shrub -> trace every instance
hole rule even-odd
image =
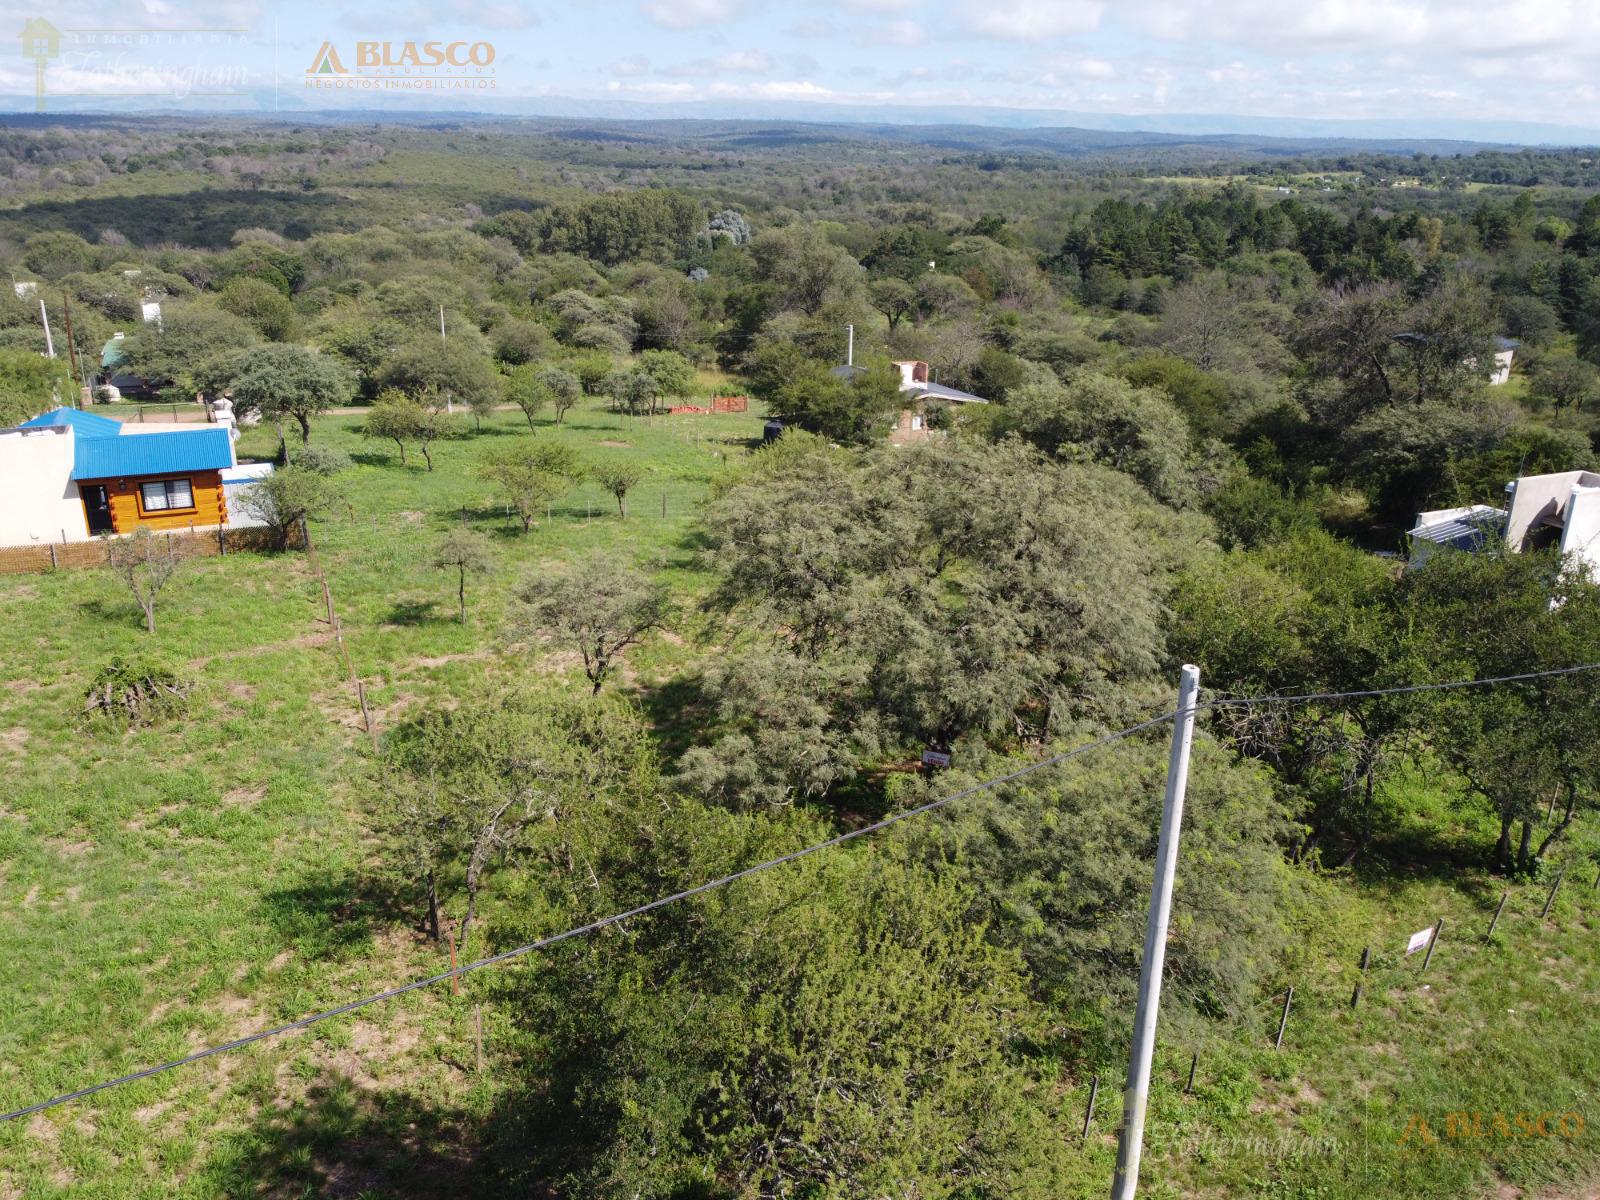
[[[166,717],[180,714],[186,707],[194,685],[169,664],[156,657],[135,654],[114,656],[95,676],[86,694],[85,714],[92,719],[104,718],[132,725],[148,725]]]

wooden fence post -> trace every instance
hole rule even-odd
[[[364,682],[358,678],[356,682],[357,696],[362,715],[365,728],[369,735],[372,749],[375,755],[379,752],[378,741],[366,696]]]
[[[482,1074],[484,1067],[483,1043],[482,1008],[480,1003],[475,1005],[474,1017],[475,1029],[476,1064],[478,1073]]]
[[[59,566],[55,544],[51,543],[49,547],[51,566],[52,570],[58,570]]]
[[[1557,892],[1564,878],[1566,872],[1564,868],[1556,877],[1541,913],[1541,920],[1546,919],[1550,912]]]
[[[1498,904],[1485,937],[1486,941],[1492,938],[1498,922],[1509,898],[1509,888],[1503,891],[1501,899]]]
[[[1099,1087],[1099,1075],[1092,1076],[1091,1089],[1086,1108],[1082,1129],[1081,1140],[1086,1140],[1091,1126]]]
[[[1194,1052],[1192,1056],[1190,1069],[1184,1091],[1185,1095],[1192,1094],[1197,1069],[1198,1059],[1198,1052]]]
[[[1425,972],[1429,965],[1443,925],[1442,917],[1435,922],[1422,966],[1418,974]]]
[[[1368,969],[1370,960],[1370,946],[1364,947],[1360,962],[1358,979],[1355,985],[1350,1002],[1350,1006],[1352,1010],[1356,1008],[1361,997],[1365,975]]]

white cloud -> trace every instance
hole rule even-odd
[[[634,78],[648,74],[650,67],[649,59],[642,55],[636,55],[613,63],[606,69],[614,76],[624,78]]]
[[[871,27],[865,31],[865,40],[877,44],[904,47],[917,47],[926,43],[928,34],[920,24],[909,20],[901,20],[888,22]]]
[[[764,51],[748,49],[678,64],[666,69],[663,74],[678,77],[702,77],[733,73],[767,73],[773,68],[773,61]]]
[[[967,7],[968,24],[972,31],[997,38],[1036,41],[1091,32],[1099,28],[1106,6],[1099,0],[969,0]]]
[[[1063,79],[1082,80],[1107,80],[1117,78],[1119,74],[1116,65],[1107,59],[1090,57],[1064,57],[1049,60],[1047,64],[1049,71],[1044,81],[1054,83]]]
[[[644,14],[657,24],[670,28],[685,29],[728,22],[742,9],[741,0],[649,0],[643,6]]]
[[[1495,54],[1534,48],[1582,48],[1589,54],[1600,53],[1600,7],[1591,0],[1483,0],[1478,4],[1459,0],[1297,0],[1128,0],[1118,10],[1146,33],[1170,41],[1202,40],[1269,51],[1309,53],[1340,48],[1375,52],[1404,48],[1424,51],[1430,56],[1478,53]]]

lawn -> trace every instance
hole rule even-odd
[[[24,968],[0,975],[0,1104],[9,1109],[437,969],[441,960],[383,893],[358,796],[368,766],[359,710],[325,618],[320,586],[303,556],[234,555],[191,562],[162,596],[154,640],[142,633],[133,601],[104,570],[0,579],[9,621],[8,652],[0,666],[0,749],[9,782],[0,803],[0,956]],[[473,465],[494,444],[530,433],[521,413],[496,413],[478,433],[436,445],[434,471],[394,461],[392,444],[362,441],[356,416],[320,420],[314,440],[352,452],[351,512],[313,527],[355,667],[367,683],[380,728],[406,709],[530,667],[579,681],[569,654],[507,650],[497,630],[517,582],[593,552],[649,563],[671,581],[689,610],[704,584],[689,539],[717,471],[760,438],[760,415],[627,418],[593,407],[576,408],[559,428],[541,420],[537,436],[571,442],[590,458],[632,458],[644,471],[625,522],[595,485],[577,487],[526,535],[504,513]],[[434,1102],[467,1105],[484,1087],[458,1069],[468,1018],[443,995],[425,995],[51,1112],[0,1127],[0,1195],[148,1196],[233,1194],[240,1133],[322,1079],[396,1077]],[[202,688],[187,720],[127,733],[84,725],[79,713],[88,677],[112,655],[151,643],[187,666]],[[469,625],[456,622],[454,580],[429,562],[442,531],[463,520],[492,535],[498,567],[469,590]],[[641,688],[676,671],[682,643],[663,637],[629,661],[629,686]],[[251,430],[243,451],[271,452],[272,434]]]
[[[8,782],[0,805],[0,955],[13,966],[0,977],[0,1106],[9,1109],[439,970],[443,954],[414,931],[415,899],[389,882],[363,810],[371,765],[360,713],[307,557],[240,554],[191,562],[161,599],[155,638],[144,635],[135,603],[100,569],[0,579],[11,626],[0,673],[0,750]],[[1282,1000],[1264,996],[1255,1020],[1196,1039],[1169,1029],[1160,1049],[1145,1174],[1146,1196],[1438,1197],[1522,1195],[1593,1168],[1596,1136],[1446,1138],[1448,1112],[1574,1112],[1600,1123],[1600,1026],[1588,1014],[1600,986],[1600,897],[1585,842],[1547,920],[1539,918],[1549,880],[1519,886],[1491,943],[1483,937],[1502,885],[1476,868],[1487,834],[1437,778],[1404,778],[1393,786],[1394,823],[1370,866],[1306,881],[1309,919],[1278,984],[1296,990],[1283,1050],[1272,1049]],[[355,670],[366,683],[380,732],[409,712],[529,671],[552,687],[585,687],[569,652],[507,643],[503,618],[519,581],[600,552],[643,563],[669,581],[681,607],[677,627],[629,656],[622,685],[639,697],[667,740],[692,723],[672,688],[708,650],[695,639],[708,578],[697,558],[697,527],[719,472],[759,442],[762,415],[626,418],[590,403],[532,435],[567,441],[589,458],[631,458],[644,472],[625,521],[597,486],[576,487],[525,535],[475,465],[504,439],[530,436],[521,413],[496,413],[481,431],[437,444],[433,472],[359,436],[359,416],[324,417],[313,440],[351,452],[350,510],[313,528]],[[496,1070],[496,1011],[485,1011],[488,1071],[476,1071],[471,1006],[485,994],[470,979],[459,998],[438,987],[0,1127],[0,1197],[451,1196],[473,1193],[474,1132],[514,1073]],[[200,681],[188,719],[130,733],[86,724],[79,714],[86,680],[108,657],[153,642]],[[455,621],[453,578],[430,565],[433,544],[458,521],[491,535],[498,566],[470,589],[468,625]],[[1119,1080],[1108,1070],[1083,1158],[1083,1196],[1101,1196],[1111,1175]],[[1433,963],[1401,956],[1406,936],[1444,918]],[[1364,945],[1375,953],[1361,1007],[1348,1007]],[[1065,1077],[1063,1108],[1080,1120],[1088,1081]],[[1424,1117],[1439,1141],[1400,1143],[1413,1113]],[[245,450],[270,453],[272,433],[248,431]],[[1183,1093],[1192,1052],[1201,1054],[1193,1094]]]

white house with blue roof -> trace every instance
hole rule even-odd
[[[0,546],[86,540],[104,534],[129,534],[140,528],[166,530],[214,527],[229,524],[227,487],[241,471],[235,456],[230,424],[197,427],[133,425],[75,409],[57,408],[11,429],[0,429]]]

